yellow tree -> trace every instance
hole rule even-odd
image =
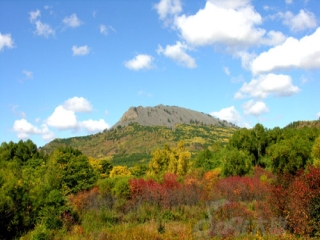
[[[170,156],[170,160],[168,168],[168,171],[176,174],[180,176],[182,176],[186,174],[188,172],[189,168],[189,160],[191,156],[191,153],[185,149],[183,140],[179,141],[177,148],[175,148],[171,151]]]
[[[159,149],[155,150],[152,154],[152,158],[149,165],[151,173],[153,174],[157,174],[162,173],[167,171],[178,175],[181,176],[185,175],[188,172],[190,164],[189,165],[189,160],[191,157],[191,153],[185,149],[183,141],[180,141],[177,146],[176,148],[171,148],[167,145],[165,145],[163,149]]]
[[[152,152],[152,158],[149,164],[149,167],[152,174],[158,174],[167,170],[170,160],[170,154],[172,150],[171,149],[168,145],[165,145],[163,149],[159,149],[159,148]]]
[[[115,166],[110,172],[110,177],[113,178],[111,177],[122,176],[130,176],[131,174],[130,170],[125,166]]]

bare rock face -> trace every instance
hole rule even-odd
[[[121,118],[112,128],[120,126],[126,126],[131,123],[136,122],[143,126],[165,126],[170,128],[174,128],[176,124],[191,124],[212,125],[228,127],[236,127],[232,124],[213,117],[211,115],[175,106],[170,106],[158,105],[154,107],[141,107],[143,106],[129,108],[124,114]]]
[[[137,119],[138,118],[138,114],[137,109],[136,107],[132,107],[127,111],[126,111],[122,117],[121,116],[120,122],[124,122]]]

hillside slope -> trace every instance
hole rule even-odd
[[[182,108],[159,105],[153,108],[148,107],[146,108],[139,107],[135,108],[130,108],[123,116],[118,123],[114,125],[111,129],[93,135],[63,139],[56,139],[41,148],[44,152],[49,153],[53,151],[56,147],[61,147],[70,146],[78,149],[87,155],[97,158],[101,158],[107,156],[139,154],[144,154],[149,156],[153,150],[166,144],[170,146],[175,146],[178,141],[184,140],[187,148],[192,151],[199,150],[212,145],[216,141],[226,143],[231,136],[239,128],[232,124],[217,119],[205,114]]]

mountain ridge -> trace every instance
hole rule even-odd
[[[224,120],[221,120],[210,115],[204,113],[189,109],[176,106],[171,106],[161,104],[154,107],[141,107],[143,106],[135,107],[130,107],[123,115],[118,122],[110,128],[115,128],[119,126],[126,126],[133,122],[136,122],[143,126],[165,126],[170,128],[174,128],[176,124],[194,124],[213,125],[227,127],[237,127],[237,126]]]

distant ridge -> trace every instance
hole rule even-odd
[[[154,107],[141,107],[143,106],[129,108],[123,115],[121,118],[112,128],[115,128],[119,126],[127,126],[131,123],[135,122],[140,124],[142,126],[163,126],[171,128],[174,128],[176,124],[193,124],[212,125],[222,127],[236,127],[234,124],[215,118],[211,115],[180,107],[174,106],[158,105]]]

